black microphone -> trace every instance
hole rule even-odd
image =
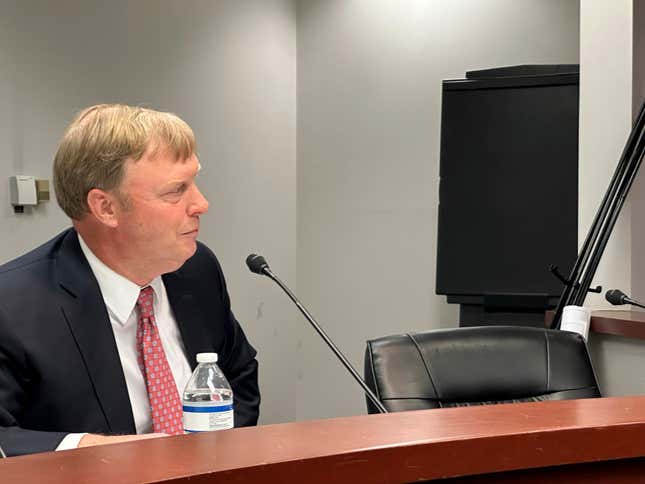
[[[252,272],[262,275],[265,275],[277,283],[296,305],[305,317],[319,334],[361,387],[373,405],[378,409],[380,413],[388,413],[387,410],[346,358],[306,309],[289,289],[271,270],[264,257],[254,254],[250,254],[246,260],[247,265]]]
[[[270,271],[267,261],[262,256],[254,254],[250,254],[245,261],[247,265],[251,271],[257,274],[264,274],[266,269]]]
[[[605,296],[606,300],[613,305],[623,305],[628,304],[643,308],[645,308],[644,304],[632,299],[620,290],[618,289],[612,289],[608,290]]]

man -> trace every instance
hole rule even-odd
[[[260,403],[255,352],[232,313],[222,270],[212,252],[197,240],[201,215],[208,211],[208,203],[194,183],[200,165],[195,153],[194,134],[188,125],[173,114],[122,105],[96,105],[81,112],[68,127],[54,160],[54,184],[59,205],[71,219],[73,227],[31,252],[0,267],[0,444],[9,456],[181,433],[181,393],[195,365],[198,352],[218,352],[218,363],[231,384],[234,394],[234,426],[255,425]]]

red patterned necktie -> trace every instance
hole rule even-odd
[[[144,377],[149,398],[154,432],[170,434],[183,434],[182,407],[177,387],[162,345],[153,310],[153,289],[148,286],[141,290],[137,303],[139,313],[136,337],[137,337],[137,345],[138,363]]]

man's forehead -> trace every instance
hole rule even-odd
[[[196,153],[191,153],[185,158],[182,153],[177,152],[170,147],[164,147],[154,150],[148,150],[137,160],[132,159],[127,160],[136,163],[141,161],[152,162],[168,162],[184,164],[196,161],[201,170],[201,165],[197,156]]]
[[[154,175],[156,179],[160,177],[164,178],[182,176],[196,176],[200,171],[202,166],[197,156],[193,154],[187,158],[178,157],[166,154],[158,153],[155,157],[146,156],[138,160],[128,159],[125,165],[125,170],[126,178],[130,179],[131,176],[144,177],[144,178]]]
[[[140,159],[148,159],[153,161],[158,158],[171,159],[184,162],[196,156],[196,153],[190,149],[187,145],[180,143],[173,143],[154,137],[148,141],[144,151]]]

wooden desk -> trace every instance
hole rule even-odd
[[[593,311],[590,323],[590,330],[597,333],[621,336],[632,338],[645,339],[645,311],[606,310]]]
[[[595,333],[621,336],[630,338],[645,339],[645,311],[611,310],[596,310],[592,312],[590,323],[590,331]],[[545,314],[545,326],[550,327],[555,311],[547,311]]]
[[[173,437],[5,459],[0,461],[0,482],[96,483],[162,482],[185,483],[225,482],[266,483],[286,482],[301,483],[356,483],[407,482],[473,476],[459,482],[537,482],[559,479],[563,482],[639,482],[645,474],[645,396],[444,409],[321,420]]]

